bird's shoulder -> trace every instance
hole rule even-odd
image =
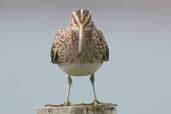
[[[103,55],[103,59],[104,61],[108,61],[109,59],[109,48],[104,36],[101,30],[97,29],[96,28],[95,35],[96,37],[94,38],[98,39],[97,42],[97,43],[99,46],[98,47],[100,51],[100,53],[104,54]]]
[[[57,32],[57,34],[56,34],[51,47],[51,53],[50,51],[51,58],[51,62],[55,64],[59,64],[60,62],[60,58],[63,54],[63,51],[66,44],[67,39],[70,39],[71,35],[69,28],[61,28],[63,29],[59,29]]]

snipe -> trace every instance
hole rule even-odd
[[[94,95],[94,99],[93,103],[96,104],[100,103],[97,99],[96,95],[94,82],[95,80],[95,73],[100,67],[103,63],[104,61],[108,61],[109,59],[109,51],[108,46],[102,33],[100,30],[98,30],[91,19],[91,14],[88,10],[82,9],[81,10],[73,11],[71,21],[69,26],[63,29],[60,29],[57,34],[54,40],[51,50],[51,59],[52,63],[57,64],[64,72],[68,74],[68,82],[69,86],[68,88],[67,99],[65,103],[66,105],[70,105],[69,97],[70,93],[70,90],[72,82],[71,76],[84,76],[91,75],[90,80],[92,84]]]

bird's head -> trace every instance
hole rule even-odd
[[[79,39],[78,46],[78,50],[80,53],[82,49],[83,37],[84,32],[91,31],[92,31],[93,27],[94,26],[92,21],[91,20],[91,14],[88,10],[82,9],[75,11],[72,12],[71,27],[72,29],[79,32]]]

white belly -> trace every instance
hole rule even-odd
[[[100,67],[102,64],[100,63],[92,64],[88,63],[90,64],[67,64],[60,66],[63,71],[70,75],[79,76],[84,76],[89,75],[96,72]]]

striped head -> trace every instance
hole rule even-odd
[[[76,30],[80,30],[82,27],[83,31],[90,30],[91,30],[93,26],[93,22],[91,20],[91,13],[87,10],[83,9],[79,9],[81,10],[73,11],[72,14],[71,25],[72,29]]]
[[[88,31],[92,31],[93,27],[94,26],[92,21],[91,20],[91,14],[88,10],[82,9],[75,11],[72,12],[71,27],[72,29],[79,32],[79,38],[78,49],[80,53],[82,49],[82,41],[84,32]]]

